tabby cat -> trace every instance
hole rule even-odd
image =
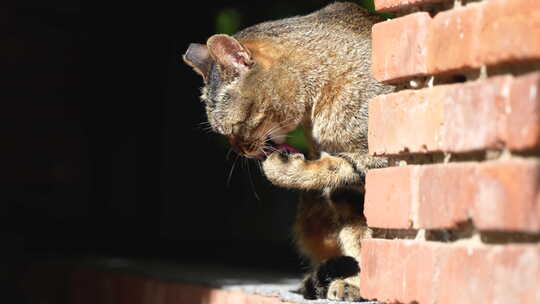
[[[275,185],[302,190],[294,230],[295,239],[300,252],[310,260],[313,270],[305,276],[301,289],[305,299],[325,298],[337,300],[361,300],[359,285],[359,264],[361,240],[371,236],[363,215],[363,181],[367,169],[385,166],[387,160],[367,155],[367,117],[368,99],[392,91],[393,87],[379,83],[371,76],[371,26],[380,19],[354,3],[333,3],[309,15],[262,23],[245,29],[232,36],[218,34],[210,37],[205,44],[191,44],[183,58],[205,80],[201,98],[205,106],[209,122],[215,132],[225,135],[236,152],[246,157],[261,160],[265,176]],[[285,135],[299,126],[303,126],[310,150],[306,157],[284,141]]]

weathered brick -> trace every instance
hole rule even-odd
[[[409,167],[391,167],[391,179],[389,170],[369,170],[366,177],[366,191],[364,207],[364,213],[368,220],[368,225],[372,227],[403,229],[411,228],[413,223],[413,212],[414,206],[412,205],[413,197],[418,193],[410,191],[417,191],[416,187],[412,187],[411,183],[417,178],[413,175],[417,172]]]
[[[482,65],[481,57],[477,58],[476,50],[481,42],[478,37],[480,22],[484,6],[481,4],[471,4],[471,5],[439,13],[432,21],[430,29],[427,62],[427,64],[430,74],[438,74],[456,70],[464,70],[478,67]]]
[[[368,137],[370,153],[378,155],[389,155],[410,152],[416,153],[441,151],[448,152],[467,152],[492,148],[506,147],[512,150],[526,150],[538,148],[540,143],[540,74],[539,72],[515,78],[508,76],[496,77],[481,81],[448,85],[413,91],[409,90],[387,95],[379,96],[370,101]]]
[[[397,81],[403,77],[422,75],[427,74],[427,43],[429,28],[429,23],[431,19],[428,13],[421,12],[409,15],[404,17],[386,21],[374,25],[372,29],[373,42],[372,49],[372,68],[374,77],[381,81],[386,81],[390,80]]]
[[[508,139],[507,144],[508,148],[515,150],[525,150],[540,146],[540,73],[534,73],[520,78],[512,84],[510,92],[510,101],[505,107],[507,129],[505,128],[506,134],[503,136]]]
[[[468,243],[449,243],[396,240],[371,239],[362,242],[361,276],[361,290],[364,297],[385,302],[416,303],[437,303],[441,304],[452,303],[540,303],[540,244],[508,245],[487,245]]]
[[[479,68],[484,65],[491,66],[514,63],[535,62],[540,61],[540,1],[532,0],[491,0],[471,4],[442,12],[432,18],[424,13],[417,13],[376,24],[373,28],[373,74],[378,80],[390,83],[402,81],[420,75],[437,75]]]
[[[533,159],[509,159],[478,163],[472,162],[425,165],[416,165],[369,170],[366,179],[365,213],[368,225],[372,227],[404,229],[409,228],[438,229],[457,228],[461,223],[472,220],[476,228],[483,230],[502,230],[540,232],[540,161]]]
[[[386,12],[390,12],[409,8],[413,6],[431,3],[445,2],[449,2],[453,0],[375,0],[374,3],[376,11]]]
[[[502,0],[482,1],[483,13],[480,19],[480,25],[477,29],[476,33],[478,41],[476,48],[476,62],[481,62],[488,65],[508,62],[523,61],[534,59],[540,59],[540,1],[534,0],[514,0],[510,1]]]
[[[436,95],[444,91],[439,87],[434,89],[418,91],[407,90],[392,94],[379,96],[371,100],[369,104],[368,139],[369,153],[380,155],[398,154],[404,152],[436,151],[441,149],[440,126],[444,124],[443,97]]]

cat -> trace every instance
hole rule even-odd
[[[325,298],[333,300],[360,300],[359,265],[361,240],[371,236],[363,214],[363,183],[366,170],[386,166],[386,159],[368,155],[367,132],[368,99],[393,91],[394,87],[377,82],[371,75],[371,26],[382,19],[354,3],[338,2],[329,5],[311,14],[258,24],[244,29],[232,36],[221,34],[212,35],[205,44],[191,44],[182,59],[204,78],[201,98],[205,105],[209,123],[214,131],[227,137],[233,149],[243,156],[260,160],[265,175],[271,183],[283,187],[301,190],[294,230],[295,240],[300,253],[309,259],[312,269],[304,278],[300,292],[308,299]],[[299,126],[303,127],[310,151],[306,157],[296,149],[284,142],[285,135]]]

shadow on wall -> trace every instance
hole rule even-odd
[[[135,9],[116,11],[112,9],[89,10],[80,8],[31,8],[3,10],[0,14],[5,41],[0,63],[6,76],[0,95],[5,102],[1,112],[3,146],[0,159],[0,218],[6,229],[2,230],[4,252],[8,258],[2,265],[9,269],[0,279],[15,290],[11,275],[42,257],[111,256],[174,259],[214,259],[232,264],[265,265],[298,270],[300,263],[291,243],[290,226],[294,217],[296,194],[271,186],[252,163],[249,173],[240,162],[227,183],[235,156],[227,156],[228,149],[217,135],[207,134],[199,125],[206,120],[203,106],[198,99],[201,79],[179,59],[191,42],[203,42],[217,31],[231,31],[263,21],[311,12],[332,1],[275,1],[256,7],[249,1],[225,1],[218,4],[193,3],[189,10]],[[48,284],[47,276],[37,276],[35,280]]]

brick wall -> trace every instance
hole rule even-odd
[[[379,81],[390,83],[415,82],[415,90],[404,90],[370,100],[369,119],[369,145],[371,154],[389,156],[392,167],[372,170],[367,174],[365,211],[369,226],[374,227],[374,238],[363,242],[361,290],[366,298],[387,302],[414,303],[540,303],[540,0],[437,1],[431,0],[375,0],[376,9],[397,14],[397,18],[373,26],[373,74]]]

